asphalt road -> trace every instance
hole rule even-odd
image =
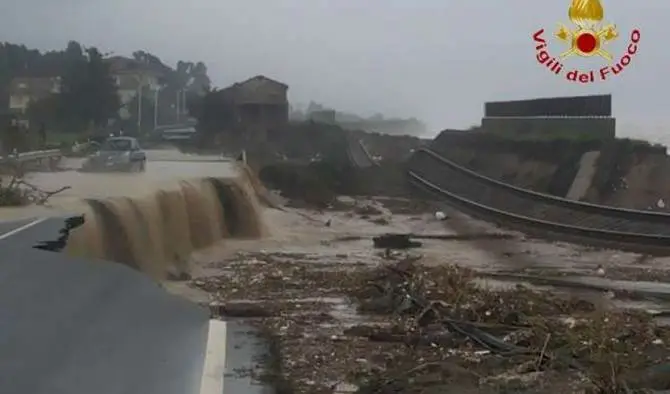
[[[0,222],[0,306],[0,353],[13,355],[8,360],[0,360],[0,392],[52,393],[54,387],[60,388],[54,392],[73,394],[96,392],[102,394],[142,393],[147,394],[192,393],[202,375],[200,394],[270,394],[272,389],[238,371],[254,369],[267,350],[251,328],[236,321],[208,321],[205,312],[195,305],[168,294],[143,275],[119,264],[95,264],[61,254],[37,250],[32,247],[40,242],[58,239],[66,217],[52,217]]]
[[[13,356],[0,361],[0,393],[13,392],[80,394],[95,392],[101,394],[144,394],[195,393],[194,388],[201,382],[201,394],[239,393],[244,394],[270,393],[271,389],[238,372],[256,366],[265,349],[248,327],[235,322],[208,322],[207,315],[197,305],[172,297],[143,275],[119,264],[97,264],[60,254],[33,249],[41,242],[57,240],[68,216],[40,218],[40,212],[34,212],[34,217],[17,220],[0,221],[0,323],[0,353]],[[170,161],[154,161],[146,174],[115,174],[93,177],[73,172],[34,174],[32,181],[49,191],[65,184],[71,185],[72,189],[53,198],[53,202],[59,206],[60,200],[109,197],[117,194],[127,196],[173,178],[188,178],[196,174],[226,175],[234,171],[229,163],[185,157],[176,162],[167,157]],[[89,378],[77,379],[77,374]]]
[[[57,253],[38,250],[17,243],[31,243],[29,229],[10,234],[21,226],[17,222],[13,227],[3,223],[6,238],[0,240],[0,354],[6,355],[0,359],[0,393],[65,394],[132,394],[180,394],[197,392],[202,374],[209,319],[207,311],[185,300],[167,293],[148,277],[120,264],[102,263],[98,264]],[[49,220],[32,226],[35,233],[47,232]]]
[[[7,241],[15,246],[24,247],[32,247],[44,241],[56,240],[59,236],[59,232],[64,226],[64,219],[67,217],[53,217],[49,218],[36,218],[24,219],[16,221],[6,221],[0,222],[0,240]]]
[[[0,389],[0,393],[66,394],[132,394],[174,394],[197,393],[201,382],[209,321],[207,311],[179,297],[170,295],[149,278],[121,264],[105,263],[97,264],[63,254],[33,249],[34,244],[57,239],[65,218],[34,218],[0,223],[0,351]]]

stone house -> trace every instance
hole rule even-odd
[[[268,132],[285,126],[289,119],[289,104],[287,96],[288,85],[260,75],[232,85],[217,92],[220,97],[221,105],[227,106],[234,120],[233,128],[253,136],[253,139],[266,140]]]

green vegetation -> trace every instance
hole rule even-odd
[[[64,50],[41,52],[21,45],[0,42],[0,117],[0,134],[5,150],[19,149],[23,150],[85,139],[92,134],[105,134],[110,130],[124,129],[129,134],[138,133],[137,124],[141,123],[145,132],[154,128],[154,102],[158,99],[158,124],[173,123],[180,119],[175,110],[177,100],[188,102],[208,89],[210,84],[205,63],[179,61],[174,69],[166,65],[156,56],[144,51],[135,51],[130,60],[130,68],[149,69],[161,76],[159,93],[149,91],[148,87],[143,88],[143,100],[140,106],[136,97],[124,105],[120,101],[117,85],[110,69],[110,63],[104,54],[94,47],[86,47],[72,40]],[[26,78],[26,94],[39,99],[31,102],[25,114],[9,114],[9,99],[12,92],[12,82],[17,78]],[[18,118],[30,124],[30,133],[26,133],[20,125],[21,132],[11,131],[17,128],[10,120]],[[47,83],[47,78],[60,78],[60,91],[53,89],[58,83]],[[142,108],[142,122],[138,122],[138,107]],[[38,92],[31,86],[31,81],[37,85]],[[36,78],[43,78],[44,84],[39,84]],[[126,110],[122,117],[122,104]],[[45,145],[44,134],[47,140]]]
[[[64,63],[61,76],[61,91],[31,104],[28,110],[28,117],[36,122],[53,124],[56,129],[80,132],[91,126],[96,127],[101,127],[105,125],[108,119],[115,117],[120,104],[116,89],[115,83],[109,72],[109,67],[103,60],[102,54],[95,48],[83,49],[77,42],[70,42],[64,53]]]

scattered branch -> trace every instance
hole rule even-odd
[[[71,186],[65,186],[55,190],[44,190],[34,185],[27,182],[19,175],[13,175],[5,186],[0,180],[0,206],[21,206],[30,204],[45,205],[49,198],[64,191],[71,189]]]

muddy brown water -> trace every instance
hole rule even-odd
[[[66,213],[84,213],[87,223],[73,231],[66,252],[72,255],[89,258],[97,258],[121,262],[159,279],[171,273],[184,272],[191,252],[208,246],[225,237],[258,238],[264,231],[259,205],[249,171],[240,171],[236,164],[216,157],[182,155],[175,151],[149,151],[147,169],[145,173],[83,173],[76,171],[83,160],[66,158],[62,164],[66,171],[34,173],[27,175],[27,181],[45,190],[55,190],[69,185],[71,189],[50,198],[47,206],[35,206],[16,208],[0,208],[0,220],[7,220],[62,215]]]

